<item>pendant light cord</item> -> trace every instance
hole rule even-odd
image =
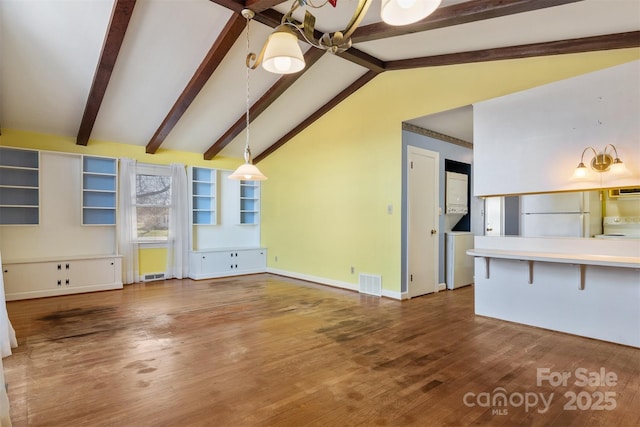
[[[250,68],[245,66],[246,72],[246,117],[245,115],[246,123],[246,138],[244,158],[247,163],[251,163],[251,154],[249,146],[250,134],[250,130],[249,126],[250,122],[249,114],[250,108]],[[249,34],[250,22],[251,18],[248,16],[246,18],[247,23],[246,26],[246,51],[248,55],[250,51],[250,38]]]

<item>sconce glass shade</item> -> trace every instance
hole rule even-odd
[[[228,178],[235,180],[258,181],[262,181],[267,180],[267,177],[262,174],[256,166],[250,163],[244,163],[237,168]]]
[[[617,158],[616,157],[610,167],[610,172],[614,175],[620,176],[625,175],[627,174],[627,170],[625,165],[622,161]]]
[[[305,66],[304,58],[297,37],[293,31],[285,25],[279,25],[276,29],[268,38],[264,48],[264,55],[262,61],[263,68],[270,72],[278,74],[289,74],[301,71]]]
[[[583,162],[580,162],[579,164],[574,171],[573,175],[571,179],[577,180],[586,178],[589,172],[586,166]]]
[[[384,22],[390,25],[398,26],[403,25],[407,25],[416,22],[425,18],[439,7],[441,0],[382,0],[381,13],[381,17]]]

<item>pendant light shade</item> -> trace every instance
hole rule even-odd
[[[266,43],[262,63],[264,69],[270,72],[280,74],[289,74],[301,71],[305,66],[304,58],[296,36],[291,29],[284,25],[280,25],[276,29],[269,37]]]
[[[381,15],[382,20],[387,24],[397,26],[410,24],[425,18],[439,7],[441,0],[382,0]]]
[[[239,180],[256,181],[263,181],[268,178],[262,174],[254,164],[246,163],[239,166],[229,177],[229,179]]]

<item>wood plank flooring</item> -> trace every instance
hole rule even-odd
[[[265,274],[203,281],[177,280],[131,285],[122,290],[7,303],[10,318],[17,331],[19,346],[4,362],[13,426],[438,426],[477,425],[640,426],[640,350],[473,315],[473,287],[442,292],[402,302],[368,296],[273,275]],[[616,384],[579,386],[576,382],[580,367],[590,374],[604,369],[617,375]],[[548,368],[550,373],[571,373],[566,385],[537,384],[537,368]],[[551,400],[546,411],[540,396]],[[576,401],[571,407],[571,393],[575,393]]]

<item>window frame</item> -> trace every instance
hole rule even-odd
[[[136,218],[137,216],[139,206],[137,202],[138,195],[137,190],[137,185],[138,175],[162,176],[171,178],[171,170],[169,166],[163,165],[158,165],[142,163],[138,163],[136,166],[134,204],[136,211]],[[149,238],[139,237],[139,231],[136,223],[136,242],[143,247],[167,247],[169,240],[169,236],[163,237]],[[169,211],[170,216],[172,207],[170,196],[169,204],[165,205]],[[173,191],[173,182],[170,182],[170,192]],[[139,205],[142,206],[150,206],[148,205]]]

